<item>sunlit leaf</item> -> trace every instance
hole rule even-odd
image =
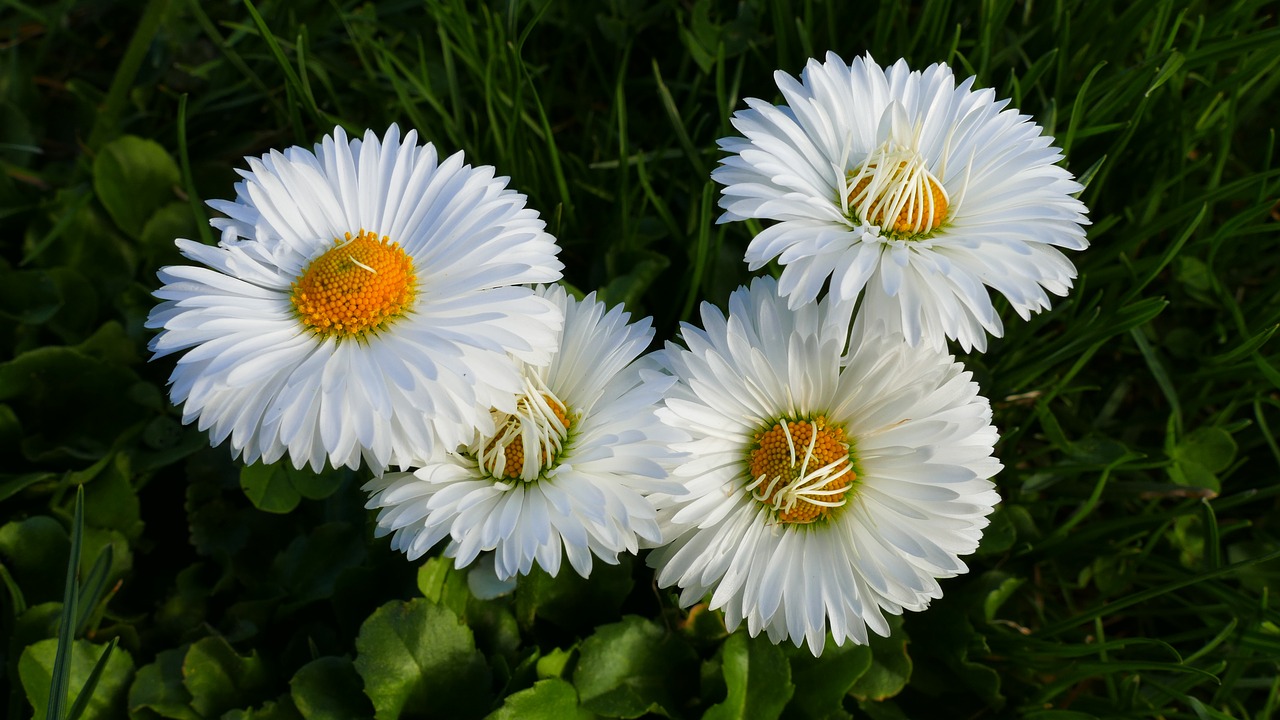
[[[408,602],[391,602],[379,608],[362,624],[356,640],[357,655],[353,664],[364,682],[365,693],[372,702],[378,720],[388,720],[405,715],[441,718],[481,716],[489,701],[489,671],[481,655],[476,651],[471,631],[451,612],[424,599],[416,599]]]
[[[130,682],[134,675],[134,663],[128,652],[118,646],[110,656],[81,718],[85,720],[96,720],[118,717],[123,711]],[[28,700],[35,707],[35,717],[43,719],[49,699],[49,692],[58,640],[51,638],[27,647],[18,662],[18,672]],[[68,698],[75,699],[107,646],[82,640],[76,640],[71,643],[71,653]]]
[[[669,714],[689,687],[691,679],[697,678],[694,652],[682,640],[654,622],[635,616],[625,616],[622,621],[600,627],[580,645],[579,658],[573,674],[573,684],[577,688],[583,707],[601,715],[632,718],[651,712]]]

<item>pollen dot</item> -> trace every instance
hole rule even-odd
[[[399,245],[362,229],[358,235],[346,234],[345,238],[335,240],[333,247],[311,262],[292,286],[291,302],[303,326],[322,336],[358,336],[380,329],[409,309],[415,295],[415,276],[411,258]]]

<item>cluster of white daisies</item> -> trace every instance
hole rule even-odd
[[[727,314],[704,302],[701,327],[682,325],[680,340],[651,353],[652,323],[563,290],[557,244],[536,212],[488,166],[474,167],[396,129],[350,141],[340,127],[311,150],[296,146],[249,160],[233,201],[212,201],[222,238],[216,246],[177,240],[192,265],[165,267],[148,326],[161,330],[150,345],[156,357],[181,352],[170,380],[172,400],[190,421],[244,460],[371,468],[377,478],[366,484],[381,533],[414,560],[441,543],[460,568],[484,558],[496,580],[508,582],[538,566],[555,575],[565,560],[579,575],[645,547],[660,586],[678,586],[681,604],[723,609],[727,625],[821,651],[829,632],[836,645],[889,633],[885,615],[923,609],[942,593],[938,579],[963,573],[999,498],[990,479],[998,472],[990,404],[946,347],[948,338],[979,352],[1003,329],[987,288],[1002,294],[1023,319],[1068,291],[1076,270],[1059,249],[1086,248],[1081,187],[1058,163],[1062,156],[1036,124],[941,64],[913,73],[902,61],[884,70],[868,56],[847,63],[832,54],[808,64],[799,79],[777,72],[783,105],[753,99],[731,119],[742,136],[719,141],[727,155],[711,176],[723,185],[721,222],[752,218],[773,222],[751,241],[745,257],[753,271],[777,260],[780,278],[761,277],[731,295]]]

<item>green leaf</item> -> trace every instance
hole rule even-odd
[[[243,467],[240,472],[240,484],[245,494],[259,510],[272,513],[283,514],[292,511],[301,502],[301,496],[294,486],[288,471],[284,464],[266,464],[259,462]]]
[[[461,623],[453,612],[423,599],[384,604],[365,620],[356,639],[357,656],[353,665],[364,681],[365,694],[372,700],[376,719],[388,720],[406,715],[447,718],[458,717],[478,717],[488,707],[490,695],[490,674],[482,655],[476,651],[471,630]]]
[[[118,452],[85,489],[85,520],[88,525],[99,528],[116,530],[130,540],[135,540],[141,535],[144,526],[141,520],[139,500],[131,482],[132,475],[129,455]]]
[[[987,622],[993,622],[1000,607],[1026,582],[1026,578],[1020,578],[1006,575],[997,571],[993,571],[982,578],[987,582],[995,586],[983,599],[983,616]]]
[[[221,716],[220,720],[304,720],[289,698],[286,696],[274,701],[268,701],[260,707],[248,709],[238,709],[229,711]]]
[[[566,649],[554,648],[540,657],[536,663],[537,676],[541,679],[556,678],[562,678],[570,662],[576,655],[576,646]]]
[[[828,641],[821,657],[815,657],[805,648],[789,649],[792,680],[795,686],[795,692],[788,708],[788,716],[794,713],[798,717],[816,720],[847,716],[843,708],[843,700],[855,683],[872,665],[873,654],[870,647],[848,641],[842,646],[836,646]]]
[[[96,696],[97,689],[118,645],[118,638],[112,638],[92,668],[87,679],[76,691],[76,698],[67,713],[67,720],[78,720],[84,716],[92,699]]]
[[[189,203],[175,201],[158,208],[147,220],[141,231],[139,243],[147,267],[154,268],[185,262],[174,241],[179,238],[194,238],[199,232]]]
[[[535,616],[569,630],[577,630],[585,634],[593,627],[614,620],[633,586],[631,557],[623,555],[616,566],[595,562],[590,579],[583,578],[565,566],[554,578],[535,565],[531,573],[520,578],[515,594],[517,617],[523,626],[530,626]]]
[[[744,630],[732,634],[721,648],[721,665],[727,689],[727,696],[724,701],[710,707],[704,715],[704,720],[772,720],[778,717],[796,690],[791,681],[791,668],[779,647],[764,637],[750,638]]]
[[[133,136],[122,136],[103,147],[94,161],[93,178],[95,193],[118,227],[133,237],[139,237],[147,221],[160,208],[176,199],[174,189],[180,182],[180,173],[176,163],[163,146],[153,141]]]
[[[631,308],[641,304],[644,293],[670,265],[669,257],[657,252],[648,250],[636,250],[610,255],[610,262],[618,267],[626,269],[602,288],[598,294],[598,299],[608,305],[623,304]]]
[[[18,617],[13,627],[13,631],[10,640],[14,647],[23,647],[48,638],[53,638],[57,636],[61,615],[62,606],[61,602],[44,602],[27,607]]]
[[[0,528],[0,558],[10,570],[19,586],[23,588],[27,602],[33,605],[47,600],[60,599],[64,588],[62,580],[51,568],[66,567],[70,544],[69,535],[58,521],[49,516],[38,515],[15,522],[9,522]]]
[[[28,457],[48,455],[82,462],[86,459],[96,460],[104,455],[117,440],[121,429],[131,426],[142,417],[141,408],[127,399],[128,388],[137,382],[137,376],[126,367],[92,357],[73,348],[47,345],[24,353],[8,362],[0,363],[0,400],[9,400],[26,434],[22,449]]]
[[[1237,445],[1229,432],[1217,427],[1204,427],[1193,431],[1174,448],[1174,459],[1185,462],[1193,462],[1214,473],[1223,471],[1230,465],[1237,451]]]
[[[419,569],[417,576],[417,585],[420,591],[430,601],[448,609],[460,617],[465,617],[470,595],[467,583],[466,571],[456,570],[453,559],[436,556],[428,559]]]
[[[1003,554],[1012,547],[1017,535],[1016,530],[1009,516],[1010,512],[1006,503],[996,506],[995,510],[989,518],[990,523],[983,531],[981,543],[977,551],[978,556]]]
[[[183,683],[191,697],[191,707],[204,717],[216,717],[233,708],[249,706],[264,699],[263,694],[269,679],[266,666],[255,651],[248,657],[240,656],[220,635],[200,639],[188,649],[182,664]]]
[[[539,680],[530,688],[514,693],[505,698],[502,706],[487,716],[485,720],[571,720],[575,718],[582,720],[588,720],[594,716],[579,706],[577,693],[571,683],[558,678]]]
[[[321,500],[329,497],[341,487],[343,482],[353,473],[347,469],[327,469],[323,472],[317,473],[307,468],[296,470],[287,467],[287,473],[294,488],[302,497],[311,500]]]
[[[1178,484],[1208,488],[1216,492],[1221,489],[1217,474],[1228,468],[1235,457],[1238,447],[1230,433],[1220,427],[1202,427],[1185,436],[1169,453],[1174,463],[1168,468],[1171,479]]]
[[[351,660],[345,657],[326,656],[316,659],[299,669],[290,682],[291,697],[295,706],[306,720],[350,720],[373,717],[373,707],[363,692],[362,681]]]
[[[162,651],[156,655],[156,661],[143,667],[138,671],[128,694],[128,706],[131,716],[140,716],[145,711],[150,711],[162,717],[177,720],[201,720],[201,715],[191,708],[192,696],[183,683],[183,661],[189,646]]]
[[[906,685],[911,675],[912,662],[907,650],[909,639],[902,627],[902,617],[890,615],[886,617],[889,623],[891,632],[889,638],[884,638],[874,633],[869,633],[869,645],[872,655],[872,662],[866,672],[860,676],[850,689],[849,693],[859,700],[874,700],[879,701],[896,696]]]
[[[123,713],[129,683],[134,675],[134,663],[128,652],[117,647],[109,658],[81,716],[82,720],[93,720],[118,717]],[[58,642],[54,637],[26,647],[18,662],[18,672],[28,700],[35,709],[35,718],[45,717],[49,703],[49,694]],[[77,639],[70,644],[68,697],[75,697],[88,680],[93,669],[107,646]]]
[[[276,575],[289,593],[290,601],[285,610],[331,596],[340,573],[347,568],[359,565],[365,558],[367,551],[360,534],[349,523],[337,522],[318,526],[306,536],[295,538],[284,552],[278,556],[273,566]]]
[[[597,628],[595,633],[582,642],[578,662],[573,674],[573,680],[584,708],[601,715],[629,718],[638,717],[648,712],[667,714],[691,692],[690,681],[697,677],[696,655],[690,647],[659,624],[637,616],[626,616],[622,621]]]
[[[0,270],[0,317],[11,319],[23,324],[36,325],[46,322],[55,315],[62,306],[64,301],[52,276],[44,270],[15,271],[11,270]]]

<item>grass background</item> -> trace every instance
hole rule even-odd
[[[426,2],[4,2],[0,20],[0,410],[0,698],[8,717],[46,716],[51,678],[67,672],[74,695],[111,638],[117,642],[82,718],[628,717],[1089,718],[1271,718],[1280,705],[1280,614],[1269,598],[1280,579],[1277,515],[1280,409],[1278,222],[1275,134],[1280,37],[1275,3],[1080,0],[949,2],[676,1]],[[465,575],[438,558],[412,564],[373,537],[357,474],[240,467],[169,408],[163,390],[172,360],[148,364],[143,325],[160,265],[178,262],[173,237],[211,238],[203,199],[228,197],[243,156],[317,140],[339,123],[355,134],[396,123],[510,177],[562,243],[567,283],[653,317],[661,339],[749,278],[740,256],[756,225],[716,225],[715,143],[746,96],[776,100],[775,69],[794,73],[827,50],[920,66],[945,61],[1035,118],[1066,152],[1068,168],[1085,182],[1092,248],[1073,257],[1082,272],[1072,295],[1027,324],[1013,319],[985,355],[964,358],[995,405],[1002,502],[967,575],[944,582],[945,597],[869,648],[829,648],[822,658],[725,633],[716,612],[679,610],[639,560],[597,569],[590,582],[534,574],[511,596],[483,603],[468,594]],[[85,493],[79,608],[63,613],[75,488]],[[58,622],[69,613],[78,637],[56,662]]]

